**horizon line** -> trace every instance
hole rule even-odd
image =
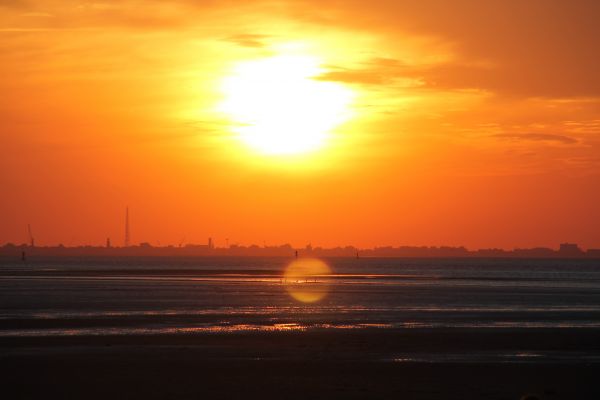
[[[501,247],[490,247],[470,248],[464,245],[455,246],[445,245],[378,245],[371,247],[359,247],[352,245],[322,246],[318,245],[314,246],[310,243],[304,246],[294,246],[288,243],[268,245],[231,243],[225,246],[215,246],[213,241],[210,237],[207,245],[194,243],[180,244],[154,245],[148,242],[142,242],[126,246],[110,246],[110,240],[107,241],[108,245],[81,244],[77,245],[65,245],[61,243],[54,245],[32,245],[25,242],[19,244],[10,242],[0,243],[0,248],[61,249],[79,249],[84,248],[95,249],[199,249],[221,251],[239,249],[269,249],[273,250],[280,249],[311,251],[349,250],[360,251],[410,250],[457,250],[471,253],[486,251],[506,252],[525,251],[551,251],[555,252],[566,251],[600,251],[600,247],[581,248],[577,243],[565,242],[559,243],[558,248],[542,246],[505,248]]]

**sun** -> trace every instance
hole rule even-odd
[[[221,87],[223,99],[218,108],[222,112],[226,114],[232,123],[231,130],[243,143],[262,154],[271,155],[288,155],[305,153],[317,150],[324,146],[333,129],[351,117],[350,105],[353,97],[353,92],[342,84],[314,79],[324,72],[319,59],[315,57],[292,55],[282,55],[272,57],[242,62],[235,65],[230,75],[223,80]]]

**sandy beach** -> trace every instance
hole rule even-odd
[[[528,265],[512,261],[471,261],[343,260],[328,260],[336,274],[307,283],[318,288],[327,280],[328,294],[318,302],[302,303],[290,295],[280,273],[286,260],[168,260],[115,259],[100,262],[49,260],[25,266],[6,264],[0,274],[0,383],[3,393],[15,399],[230,399],[234,398],[281,399],[345,398],[366,399],[520,399],[527,394],[535,394],[539,399],[574,400],[600,397],[597,377],[600,372],[600,300],[598,268],[588,262],[571,262],[567,268],[549,261],[528,261]]]

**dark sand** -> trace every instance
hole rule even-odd
[[[443,355],[476,353],[483,354],[517,353],[522,349],[544,353],[596,354],[600,353],[600,331],[590,329],[452,330],[407,330],[363,329],[359,330],[330,330],[299,332],[277,332],[144,336],[105,336],[38,338],[0,338],[0,370],[2,393],[7,394],[6,399],[201,399],[205,398],[310,399],[354,398],[377,399],[519,399],[525,394],[534,393],[544,399],[600,399],[600,362],[578,361],[547,358],[542,361],[527,358],[520,362],[479,361],[475,362],[443,362]],[[423,360],[404,362],[393,361],[396,357]],[[437,361],[424,363],[423,358]]]
[[[68,280],[74,277],[205,277],[224,274],[274,277],[281,273],[279,269],[259,268],[266,262],[250,260],[256,268],[239,270],[224,264],[216,270],[187,268],[186,263],[200,263],[198,259],[184,261],[168,260],[181,268],[166,269],[128,268],[141,262],[137,258],[89,269],[87,259],[69,266],[73,271],[44,263],[23,272],[17,267],[0,272],[5,278],[5,315],[0,321],[0,399],[288,399],[520,399],[529,394],[556,400],[600,399],[600,328],[576,327],[578,322],[596,322],[599,296],[587,269],[577,270],[563,288],[555,275],[559,270],[545,266],[537,275],[535,264],[525,277],[512,272],[524,270],[517,262],[512,268],[495,270],[494,282],[509,279],[505,285],[485,285],[495,261],[484,265],[475,280],[472,269],[455,267],[441,279],[424,267],[410,272],[418,278],[405,276],[401,279],[424,280],[422,284],[405,285],[401,288],[339,283],[331,295],[334,308],[295,310],[291,321],[307,326],[333,320],[338,328],[346,324],[421,320],[413,313],[347,314],[347,318],[332,318],[334,310],[348,310],[357,303],[373,310],[404,304],[416,307],[438,307],[439,313],[422,313],[447,325],[461,321],[497,324],[492,328],[400,328],[362,328],[358,329],[312,328],[306,331],[261,331],[158,334],[151,327],[182,327],[256,324],[262,327],[288,321],[285,314],[227,314],[227,309],[246,305],[257,311],[265,306],[290,308],[287,293],[277,285],[233,284],[223,281],[198,286],[190,280],[166,281],[155,280],[117,281],[107,286],[102,280]],[[148,328],[153,335],[51,336],[50,330],[98,328]],[[443,309],[448,301],[460,310],[471,307],[474,298],[484,311],[460,312]],[[521,310],[523,304],[543,309],[564,307],[564,311],[542,312]],[[527,321],[552,323],[556,328],[525,328]],[[50,309],[51,318],[30,317],[28,312]],[[18,337],[18,331],[39,330],[41,337]],[[454,287],[446,281],[456,279],[469,280],[469,285]],[[205,315],[188,313],[187,310],[218,309]],[[502,322],[521,323],[522,328],[502,328]],[[172,315],[151,312],[164,309],[183,311]],[[511,312],[485,311],[504,306]],[[248,264],[249,260],[235,260],[230,263]],[[536,283],[525,287],[522,283],[528,279]],[[132,315],[129,310],[151,311]],[[34,279],[10,280],[15,276]],[[512,285],[513,275],[520,276]]]

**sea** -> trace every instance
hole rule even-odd
[[[329,258],[321,260],[331,269],[329,273],[287,279],[284,272],[295,259],[250,257],[60,257],[22,261],[9,259],[0,260],[0,338],[29,337],[60,337],[118,335],[207,335],[247,332],[449,329],[481,329],[502,331],[536,329],[600,329],[600,260],[580,259],[486,259]],[[595,354],[541,354],[524,352],[520,354],[486,354],[500,361],[523,361],[571,357],[600,363],[600,356]],[[473,361],[482,354],[444,354],[445,361]],[[421,355],[424,362],[432,359],[441,355]],[[304,291],[318,296],[302,297]],[[404,361],[401,355],[394,358],[398,362]]]

